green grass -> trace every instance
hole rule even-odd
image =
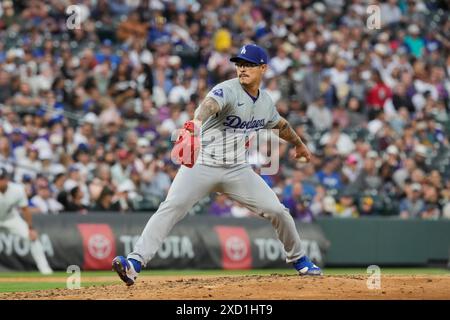
[[[25,291],[42,290],[60,288],[66,288],[66,280],[69,275],[65,272],[55,272],[51,277],[50,282],[34,282],[30,281],[12,282],[1,282],[1,279],[26,278],[42,278],[41,274],[37,272],[4,272],[0,274],[0,292],[10,292]],[[293,270],[289,268],[283,269],[238,270],[144,270],[141,274],[147,276],[188,276],[209,275],[214,276],[247,275],[296,274]],[[445,275],[450,276],[450,270],[446,269],[432,268],[381,268],[382,275]],[[119,279],[115,282],[108,278],[104,281],[92,282],[83,282],[83,276],[88,277],[110,277],[116,275],[111,271],[83,271],[81,274],[81,286],[84,287],[95,285],[97,286],[115,283],[121,283]],[[367,275],[366,268],[324,268],[324,275]],[[54,278],[60,278],[60,281],[56,280]]]
[[[14,283],[0,283],[0,293],[15,292],[35,291],[38,290],[61,289],[65,289],[67,285],[63,282],[44,282],[40,283],[28,282],[16,282]],[[105,282],[91,282],[81,283],[81,287],[86,287],[95,285],[96,286],[112,284],[115,282],[107,281]]]
[[[274,273],[279,274],[295,274],[294,270],[290,268],[284,268],[282,269],[264,269],[242,270],[199,270],[195,269],[177,270],[144,270],[140,275],[151,276],[180,276],[211,275],[216,276],[239,275],[269,275]],[[415,274],[432,275],[450,275],[450,270],[442,268],[382,268],[381,269],[382,274],[411,275]],[[366,269],[364,268],[325,268],[323,272],[327,275],[367,274]],[[0,272],[0,279],[5,278],[15,278],[20,277],[27,278],[44,277],[38,272]],[[113,276],[116,274],[111,271],[82,271],[80,275],[88,277],[100,277]],[[54,273],[51,277],[56,277],[67,278],[70,274],[60,271]]]

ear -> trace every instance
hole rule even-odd
[[[262,74],[264,74],[268,69],[268,65],[266,64],[262,64],[264,65],[261,65]]]

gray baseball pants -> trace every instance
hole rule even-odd
[[[166,200],[161,203],[158,210],[149,220],[136,244],[133,252],[129,254],[127,258],[137,259],[145,266],[154,256],[164,240],[168,236],[174,225],[184,217],[192,206],[208,194],[214,190],[219,190],[245,206],[253,212],[270,221],[284,247],[287,263],[293,262],[305,255],[300,246],[301,241],[293,219],[288,210],[279,200],[275,193],[257,173],[247,164],[240,165],[230,168],[208,166],[198,163],[191,168],[181,166],[169,190]]]

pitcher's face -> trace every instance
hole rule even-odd
[[[263,76],[267,69],[267,65],[265,64],[260,65],[245,61],[246,60],[242,60],[235,63],[237,74],[240,84],[245,86],[257,84],[260,84]]]

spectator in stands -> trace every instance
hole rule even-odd
[[[431,171],[428,177],[428,180],[431,186],[432,186],[438,190],[441,190],[443,187],[443,180],[441,175],[439,171],[435,169]]]
[[[359,208],[358,210],[360,214],[360,216],[373,216],[377,213],[374,205],[375,203],[373,198],[369,196],[363,196],[365,197],[361,197],[359,204]]]
[[[278,48],[277,53],[271,60],[270,62],[270,66],[273,71],[275,76],[284,73],[288,67],[292,64],[292,60],[291,59],[288,55],[285,48],[281,46],[281,47]]]
[[[417,2],[412,4],[391,0],[382,2],[382,30],[368,30],[365,26],[365,7],[358,2],[347,5],[344,1],[308,2],[245,2],[237,6],[224,1],[215,3],[176,1],[86,1],[79,5],[83,11],[82,28],[67,33],[64,6],[36,4],[32,1],[4,2],[0,39],[0,161],[19,182],[26,173],[30,199],[36,195],[40,172],[52,181],[59,176],[52,188],[59,190],[57,197],[68,195],[73,187],[81,186],[84,206],[92,209],[106,184],[116,193],[118,186],[131,178],[138,198],[142,193],[143,199],[133,211],[149,205],[155,209],[164,198],[178,168],[164,163],[170,152],[169,135],[193,115],[195,108],[214,83],[234,77],[234,67],[228,57],[244,43],[254,42],[267,48],[273,69],[267,74],[265,86],[273,96],[280,114],[288,120],[313,152],[312,164],[305,166],[289,160],[289,150],[281,144],[279,174],[263,177],[269,184],[289,190],[296,181],[302,182],[304,194],[312,197],[311,209],[314,214],[333,213],[332,194],[323,194],[323,183],[329,186],[328,179],[319,181],[314,173],[326,171],[324,157],[340,156],[344,163],[331,170],[342,178],[341,183],[376,189],[373,207],[386,213],[405,194],[411,182],[418,182],[434,204],[436,191],[440,210],[448,201],[448,187],[444,184],[450,168],[446,160],[450,144],[448,137],[450,72],[449,43],[446,36],[448,8],[443,2]],[[369,175],[363,168],[369,153],[379,154]],[[33,18],[39,11],[46,12],[41,20]],[[28,151],[31,146],[37,147],[39,155]],[[296,178],[296,170],[301,170],[305,177]],[[34,21],[31,30],[29,24],[16,21]],[[433,170],[441,172],[441,184],[436,174]],[[140,173],[133,176],[132,167]]]
[[[319,182],[328,190],[333,190],[336,192],[340,190],[343,186],[342,180],[340,175],[337,169],[340,162],[336,156],[335,158],[329,157],[324,160],[324,165],[322,169],[315,174]]]
[[[437,217],[439,217],[441,212],[441,207],[439,201],[439,193],[437,188],[427,181],[424,181],[426,182],[422,184],[423,192],[423,199],[427,207],[431,208],[431,206],[433,210],[437,211]]]
[[[231,212],[232,204],[225,194],[219,193],[221,194],[217,194],[209,209],[209,214],[214,216],[227,217],[231,216]]]
[[[414,159],[406,158],[401,163],[399,168],[395,171],[393,175],[393,179],[397,185],[399,187],[403,189],[405,185],[406,180],[411,178],[412,173],[417,167],[415,162]]]
[[[420,218],[425,209],[425,204],[421,197],[422,195],[422,186],[418,183],[414,183],[406,187],[405,191],[407,196],[401,200],[400,205],[400,217],[405,219],[408,218]]]
[[[310,207],[311,203],[311,198],[308,196],[302,196],[297,199],[295,210],[295,214],[294,218],[298,221],[300,222],[307,223],[313,222],[314,218],[313,212],[312,211]]]
[[[356,205],[354,203],[354,195],[347,191],[343,191],[338,197],[339,201],[337,202],[335,211],[333,216],[335,217],[344,218],[357,218],[359,215],[358,209]]]
[[[441,215],[438,205],[429,203],[431,204],[426,204],[425,207],[424,211],[421,214],[421,218],[424,219],[437,220]]]
[[[116,186],[112,181],[110,166],[106,163],[101,163],[96,167],[95,171],[94,176],[90,182],[88,187],[91,199],[96,202],[99,198],[100,194],[104,188],[104,187],[108,186],[110,188],[114,189]]]
[[[122,149],[117,152],[117,156],[119,161],[111,167],[111,174],[112,180],[114,184],[119,185],[128,179],[132,168],[132,166],[130,163],[130,154],[128,150]]]
[[[386,147],[386,152],[379,169],[381,177],[382,177],[384,182],[387,183],[393,183],[393,176],[395,171],[400,168],[400,157],[398,148],[394,145],[389,145],[387,149]]]
[[[180,79],[178,77],[174,77],[174,85],[170,91],[169,94],[168,99],[169,103],[176,104],[187,104],[190,100],[190,98],[193,93],[191,87],[191,83],[190,79],[186,78]]]
[[[330,195],[326,195],[322,200],[321,206],[321,210],[320,215],[332,217],[336,214],[336,201],[334,197]]]
[[[330,129],[332,124],[332,114],[330,110],[325,106],[325,100],[323,96],[319,96],[313,103],[308,106],[307,112],[307,116],[311,121],[314,126],[314,128],[321,131]]]
[[[303,186],[301,182],[297,181],[292,184],[292,188],[289,189],[287,194],[285,196],[282,201],[282,203],[285,207],[289,209],[290,212],[293,217],[296,217],[297,213],[296,211],[297,209],[297,204],[303,193]]]
[[[117,201],[120,207],[120,211],[123,212],[128,212],[132,211],[136,209],[136,205],[133,203],[136,195],[136,187],[132,180],[128,179],[127,179],[118,186],[116,195],[115,196],[114,200]]]
[[[418,58],[422,57],[425,45],[424,41],[420,35],[420,31],[419,27],[415,24],[413,24],[408,27],[408,35],[405,37],[404,42],[411,54],[417,58]]]
[[[63,205],[56,200],[53,196],[48,183],[46,180],[37,183],[37,193],[31,200],[31,204],[35,207],[39,209],[39,213],[44,214],[57,214],[64,209]]]
[[[67,199],[65,202],[65,211],[68,212],[72,212],[82,214],[87,214],[88,211],[86,207],[83,205],[82,200],[84,195],[82,189],[78,186],[73,186],[75,187],[71,188],[67,195]]]
[[[54,159],[56,155],[48,148],[44,148],[39,151],[39,158],[41,165],[40,171],[41,173],[46,175],[51,178],[58,173],[62,171],[65,171],[65,167],[60,163],[58,163],[54,162],[53,157]]]
[[[67,178],[66,174],[64,172],[60,172],[55,175],[53,179],[53,182],[50,187],[51,191],[55,196],[56,200],[57,199],[60,193],[64,191],[64,185]]]
[[[357,178],[359,174],[361,169],[359,165],[357,157],[353,154],[350,154],[347,158],[344,165],[342,169],[342,180],[344,184],[350,184],[354,182]]]
[[[305,104],[309,106],[314,102],[318,101],[320,97],[321,92],[320,88],[320,84],[322,76],[322,57],[319,53],[313,60],[312,64],[311,69],[306,72],[304,80],[302,81],[302,85],[300,97],[302,98]]]
[[[125,42],[129,42],[132,40],[143,40],[146,38],[148,26],[148,23],[144,22],[141,22],[138,11],[135,11],[130,14],[126,20],[119,24],[117,31],[117,38],[121,41]],[[112,2],[117,2],[116,0]],[[130,9],[129,13],[131,11],[131,7]]]
[[[377,70],[372,70],[372,78],[373,86],[369,90],[366,97],[366,101],[368,108],[368,119],[371,120],[375,118],[383,109],[385,101],[392,97],[392,91],[384,82],[379,71]]]
[[[415,148],[414,149],[414,159],[417,166],[419,168],[426,172],[430,171],[429,170],[428,164],[426,162],[429,152],[426,146],[422,144],[417,144]]]
[[[107,186],[104,186],[97,200],[95,205],[92,209],[92,210],[97,212],[106,211],[111,212],[116,211],[120,211],[121,209],[119,202],[115,201],[116,202],[113,201],[114,197],[114,191]]]
[[[151,157],[147,162],[142,181],[141,190],[144,198],[148,198],[155,199],[155,201],[163,201],[164,197],[170,186],[171,181],[171,177],[165,170],[165,166],[163,161]]]
[[[356,194],[362,191],[372,191],[377,194],[381,189],[383,183],[382,179],[379,174],[376,164],[378,158],[378,154],[374,151],[370,151],[364,161],[363,168],[358,176],[354,182],[348,186],[348,190],[353,194]]]
[[[41,171],[42,164],[39,158],[39,149],[35,146],[32,145],[27,148],[26,155],[21,159],[17,160],[17,168],[15,174],[15,180],[19,181],[23,178],[24,174],[32,177],[35,178],[37,173]]]
[[[349,136],[341,130],[339,122],[333,122],[332,127],[330,131],[324,134],[320,140],[320,144],[324,146],[331,146],[336,147],[339,155],[345,156],[352,152],[355,148],[355,145]]]

